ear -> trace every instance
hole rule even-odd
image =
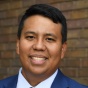
[[[61,54],[61,59],[63,59],[65,55],[67,48],[67,43],[65,42],[64,44],[63,42]]]
[[[16,46],[16,53],[19,54],[19,39],[17,39]]]

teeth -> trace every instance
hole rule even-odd
[[[39,60],[37,61],[44,60],[45,60],[45,58],[33,57],[31,57],[35,60]]]

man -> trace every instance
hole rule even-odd
[[[44,4],[35,4],[37,5],[32,5],[25,13],[22,18],[19,25],[18,32],[17,37],[18,35],[17,44],[17,53],[20,57],[20,60],[22,64],[22,68],[20,69],[19,74],[2,80],[0,82],[0,88],[88,88],[87,86],[84,86],[67,77],[61,73],[60,69],[58,69],[58,66],[61,59],[63,58],[66,51],[67,43],[66,45],[67,37],[67,26],[65,17],[63,15],[58,9],[48,5]]]

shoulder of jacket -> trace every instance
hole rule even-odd
[[[68,77],[66,77],[69,87],[70,88],[88,88],[88,86],[83,85],[73,79],[72,79]]]
[[[19,75],[16,75],[12,76],[5,78],[1,80],[0,81],[0,88],[3,88],[4,85],[6,85],[14,80],[16,80],[17,82],[18,76]]]

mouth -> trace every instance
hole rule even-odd
[[[40,56],[31,56],[31,62],[34,64],[40,65],[45,63],[47,59],[46,57]]]
[[[33,60],[41,61],[46,59],[47,58],[36,57],[32,57]]]

